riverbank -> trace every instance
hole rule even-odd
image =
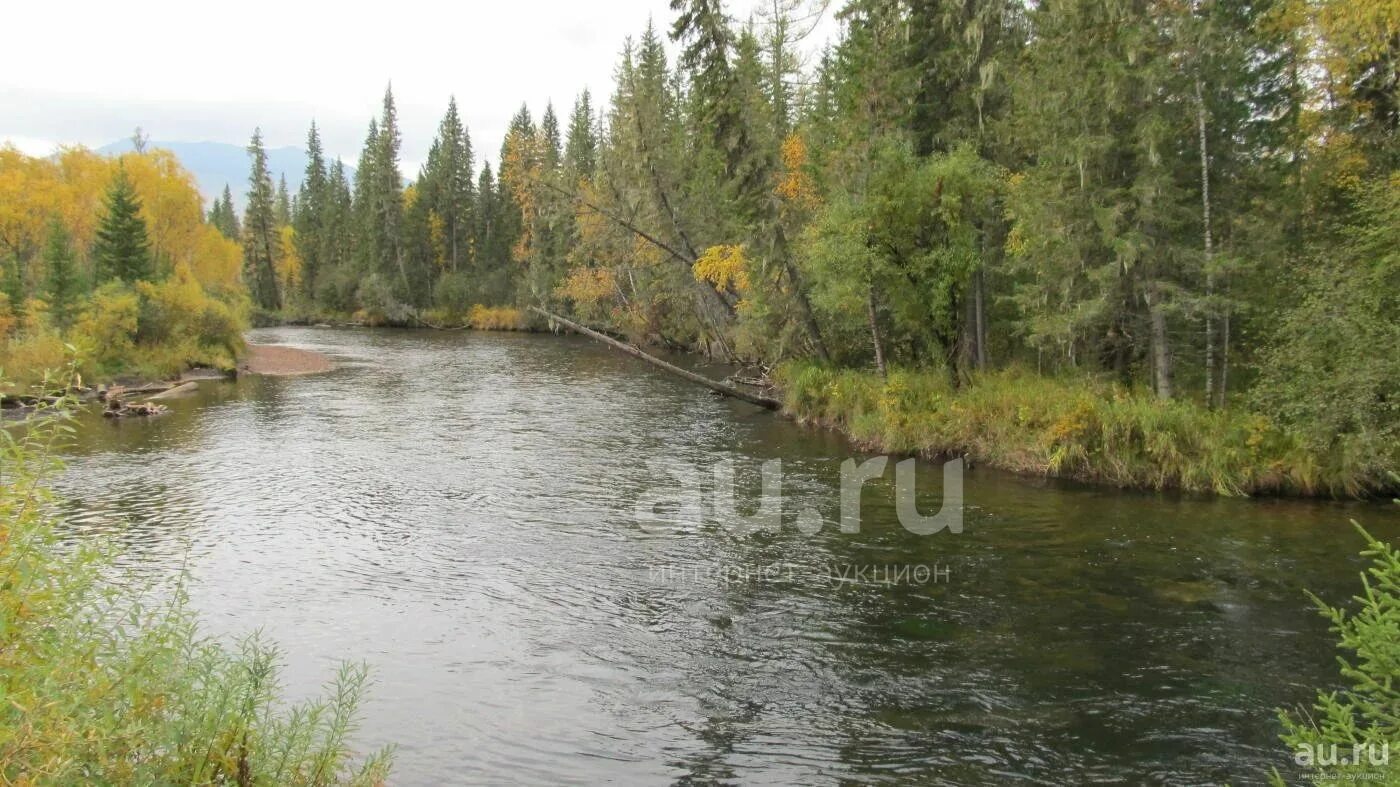
[[[1273,495],[1323,497],[1356,497],[1382,493],[1391,482],[1379,469],[1343,451],[1321,454],[1308,450],[1301,440],[1260,414],[1229,410],[1212,411],[1184,401],[1162,402],[1139,393],[1095,381],[1053,379],[1015,370],[992,372],[956,392],[941,373],[893,371],[886,380],[871,372],[825,368],[814,364],[792,363],[780,368],[776,380],[783,393],[784,412],[800,421],[836,429],[870,450],[930,456],[967,456],[971,461],[1014,472],[1138,489],[1201,492],[1232,496]]]
[[[270,376],[294,376],[321,373],[333,370],[334,365],[329,358],[319,352],[278,345],[254,344],[246,345],[246,353],[240,361],[238,366],[240,373]]]

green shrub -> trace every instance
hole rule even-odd
[[[368,325],[404,325],[412,322],[414,315],[411,307],[399,300],[392,285],[376,272],[363,278],[360,282],[356,296],[359,308],[355,313],[356,319]]]
[[[0,429],[0,574],[8,579],[0,588],[0,782],[52,784],[380,784],[387,774],[388,751],[356,761],[348,745],[366,675],[364,667],[344,666],[331,685],[328,698],[289,708],[278,703],[277,651],[252,636],[230,650],[202,634],[179,586],[166,602],[152,603],[160,594],[112,578],[116,572],[108,552],[87,542],[66,545],[57,535],[45,479],[57,467],[53,451],[69,430],[60,402],[57,412],[43,412],[15,432]]]
[[[886,379],[867,371],[829,368],[806,363],[781,365],[776,375],[789,413],[841,429],[856,441],[878,450],[935,455],[965,454],[982,463],[1018,472],[1056,476],[1137,488],[1199,491],[1230,495],[1266,493],[1353,495],[1376,491],[1388,485],[1372,464],[1342,450],[1318,451],[1263,415],[1234,410],[1212,411],[1185,401],[1163,402],[1143,393],[1089,378],[1051,378],[1013,368],[980,375],[968,385],[954,391],[945,373],[893,370]]]
[[[315,299],[318,304],[331,312],[345,314],[353,312],[357,305],[356,294],[360,284],[360,277],[354,272],[344,267],[336,267],[321,273],[317,278]]]
[[[1368,546],[1361,554],[1371,559],[1371,566],[1362,576],[1362,594],[1354,599],[1360,606],[1354,613],[1328,605],[1309,593],[1338,636],[1340,673],[1348,688],[1318,695],[1313,714],[1301,710],[1297,715],[1279,711],[1285,731],[1282,737],[1298,763],[1312,771],[1315,783],[1357,783],[1400,784],[1400,552],[1373,537],[1357,525]],[[1275,774],[1275,784],[1283,783]]]
[[[477,287],[473,277],[465,273],[457,272],[447,272],[439,279],[434,289],[433,299],[434,305],[448,315],[464,317],[476,301]]]
[[[93,378],[119,373],[124,370],[135,356],[136,340],[141,314],[141,302],[137,293],[124,283],[112,282],[99,287],[81,314],[72,333],[72,340],[82,358],[88,359],[83,369]]]

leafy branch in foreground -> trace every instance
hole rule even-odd
[[[60,537],[46,480],[61,466],[55,451],[73,430],[67,416],[75,402],[62,398],[42,406],[23,422],[0,431],[0,782],[50,784],[97,783],[282,785],[379,784],[387,778],[389,750],[356,759],[349,744],[367,675],[364,665],[343,665],[324,698],[291,707],[279,702],[278,652],[254,634],[230,649],[201,633],[180,582],[168,593],[117,579],[111,551],[88,542],[72,542]]]
[[[1285,731],[1282,737],[1299,764],[1313,771],[1315,783],[1346,783],[1361,781],[1388,784],[1400,783],[1400,552],[1356,526],[1368,544],[1361,554],[1371,559],[1372,565],[1362,576],[1363,593],[1355,599],[1361,606],[1354,612],[1327,605],[1315,595],[1309,594],[1338,636],[1340,650],[1351,655],[1339,655],[1340,672],[1348,687],[1343,690],[1319,694],[1311,714],[1301,709],[1297,715],[1279,711]],[[1283,784],[1275,773],[1275,784]]]

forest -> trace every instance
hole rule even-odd
[[[1383,490],[1400,454],[1400,148],[1397,144],[1400,4],[1357,0],[861,0],[815,11],[797,0],[777,0],[752,19],[731,19],[719,0],[673,0],[674,23],[624,40],[610,97],[579,94],[568,111],[517,109],[493,167],[476,149],[452,98],[420,172],[401,171],[399,122],[391,88],[368,128],[353,180],[309,127],[305,179],[295,194],[270,178],[260,133],[252,136],[247,207],[240,217],[227,190],[201,218],[191,215],[193,192],[159,151],[130,154],[114,165],[75,149],[46,162],[0,153],[0,233],[6,258],[5,365],[23,368],[36,343],[72,333],[84,341],[127,320],[126,342],[162,346],[166,365],[236,352],[240,319],[441,327],[540,328],[526,307],[562,314],[640,344],[695,352],[753,369],[779,386],[793,414],[838,426],[869,445],[930,453],[967,453],[1005,467],[1137,486],[1247,493],[1364,494]],[[840,19],[840,37],[809,59],[806,40],[821,12]],[[116,263],[133,212],[148,225],[134,264]],[[229,262],[239,243],[249,311]],[[33,181],[58,196],[39,201]]]

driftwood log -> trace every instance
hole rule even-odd
[[[149,397],[150,401],[177,397],[192,394],[198,390],[198,383],[194,381],[189,381],[180,384],[174,387],[154,394]]]
[[[133,416],[139,416],[143,417],[160,415],[168,411],[166,406],[152,402],[128,404],[114,398],[108,398],[103,414],[106,418],[121,418]]]
[[[781,409],[782,403],[777,399],[748,391],[704,376],[671,364],[646,352],[635,346],[618,340],[582,325],[539,308],[531,306],[530,310],[548,319],[558,323],[576,332],[602,342],[623,352],[653,365],[672,374],[720,393],[771,410]]]

